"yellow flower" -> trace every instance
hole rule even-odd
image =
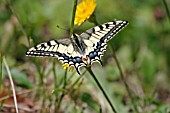
[[[90,17],[94,11],[94,10],[96,6],[96,0],[82,0],[82,2],[77,5],[76,13],[74,22],[75,26],[76,24],[79,25],[87,19],[90,18]]]

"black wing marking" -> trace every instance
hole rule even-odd
[[[29,49],[26,53],[27,56],[38,56],[47,57],[45,56],[50,57],[56,57],[60,60],[59,61],[65,64],[69,64],[69,66],[74,66],[76,69],[78,73],[79,74],[80,74],[79,72],[79,68],[82,66],[86,66],[86,65],[82,60],[82,59],[81,55],[77,52],[75,51],[70,39],[62,39],[60,40],[53,40],[43,43],[37,45]]]
[[[88,47],[86,49],[86,55],[90,58],[90,62],[91,64],[96,61],[97,61],[101,64],[102,63],[101,60],[101,56],[103,56],[104,52],[105,50],[106,52],[107,42],[111,39],[122,29],[128,24],[128,21],[118,20],[119,21],[114,21],[105,23],[103,24],[90,29],[80,35],[83,39],[83,40]]]

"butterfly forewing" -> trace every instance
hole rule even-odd
[[[43,43],[37,45],[29,49],[26,53],[26,55],[31,56],[57,56],[61,53],[65,53],[67,50],[67,46],[69,46],[69,43],[65,44],[58,42],[60,41],[54,40],[53,40]]]
[[[128,24],[128,22],[126,21],[118,20],[120,21],[116,21],[108,22],[103,24],[90,29],[80,35],[80,37],[82,37],[86,45],[88,45],[86,49],[86,56],[87,54],[90,58],[90,63],[92,63],[96,61],[99,61],[101,64],[101,56],[103,56],[104,52],[105,50],[106,52],[107,43],[110,39],[114,37],[120,30]]]
[[[88,40],[87,44],[92,45],[94,44],[97,45],[97,42],[102,41],[103,43],[103,41],[107,42],[116,34],[124,27],[129,23],[127,21],[123,21],[119,20],[120,21],[116,21],[108,22],[103,24],[90,29],[81,34],[80,37],[82,37],[84,40],[86,44],[86,40]]]

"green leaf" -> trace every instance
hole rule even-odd
[[[17,85],[27,88],[32,88],[33,86],[34,85],[30,82],[25,73],[21,72],[16,69],[12,69],[11,72],[12,76],[14,80],[17,84]]]
[[[85,92],[81,95],[81,100],[86,103],[89,104],[87,105],[93,109],[93,110],[98,111],[99,109],[99,104],[98,106],[97,102],[95,102],[91,95],[89,93]]]

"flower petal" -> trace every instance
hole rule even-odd
[[[90,17],[94,11],[94,10],[96,6],[96,0],[82,0],[82,2],[80,2],[77,6],[75,18],[74,24],[77,25],[81,25],[86,19],[90,18]]]

